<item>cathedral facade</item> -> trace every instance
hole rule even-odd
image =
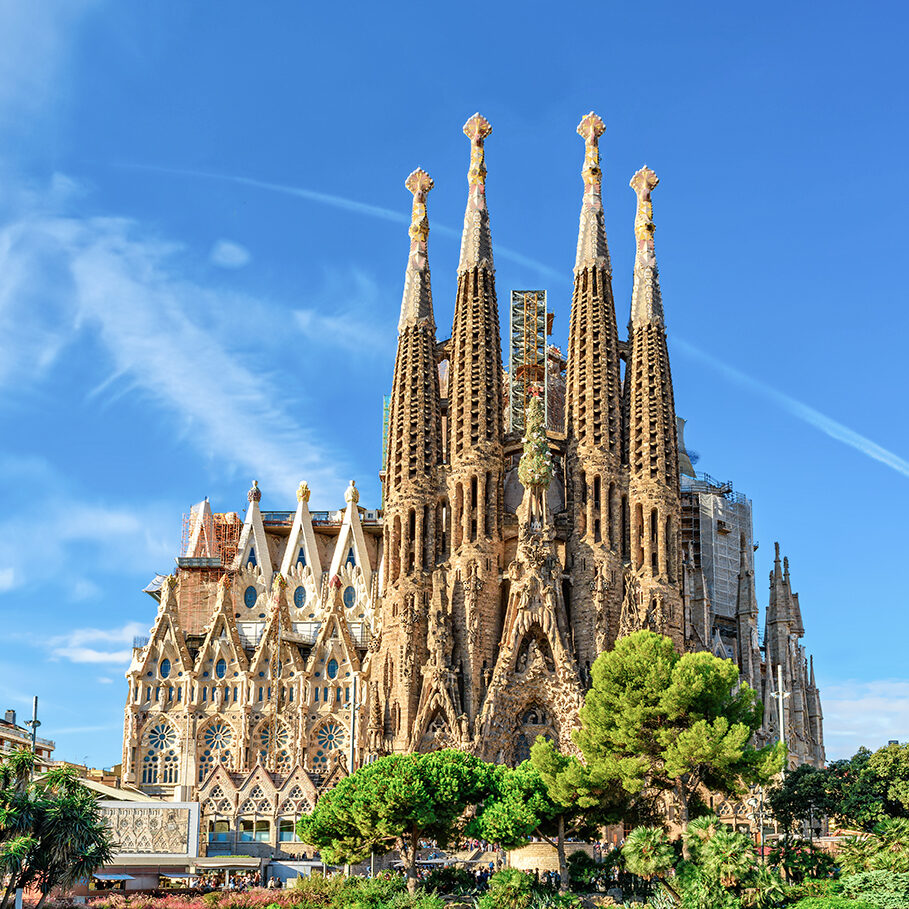
[[[670,636],[680,650],[708,650],[733,658],[765,702],[764,740],[785,736],[794,762],[824,763],[820,697],[800,641],[805,629],[786,563],[775,562],[763,642],[756,597],[750,531],[741,534],[737,593],[717,625],[701,553],[681,531],[694,499],[682,489],[677,422],[655,248],[652,194],[660,181],[647,166],[634,174],[636,252],[628,337],[619,338],[604,217],[599,147],[604,122],[592,112],[577,127],[584,142],[583,189],[567,352],[563,361],[564,403],[555,422],[544,408],[544,390],[531,385],[520,433],[507,430],[508,375],[503,369],[491,230],[486,196],[488,120],[475,114],[463,128],[471,147],[467,200],[451,336],[440,340],[434,318],[428,250],[427,198],[434,181],[420,169],[405,181],[414,201],[387,429],[382,510],[364,510],[353,482],[340,512],[309,512],[309,488],[302,482],[295,511],[262,512],[257,484],[249,491],[246,514],[213,513],[206,500],[190,514],[176,572],[151,589],[159,604],[153,630],[134,650],[125,716],[123,765],[126,779],[156,795],[200,798],[211,844],[221,835],[275,845],[337,775],[382,754],[456,746],[497,762],[518,763],[541,733],[568,750],[595,658],[622,636],[645,627]]]

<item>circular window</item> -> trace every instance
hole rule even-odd
[[[166,658],[161,661],[160,666],[160,673],[161,677],[165,679],[169,677],[171,670],[171,663],[169,659]]]
[[[229,747],[232,742],[232,730],[228,725],[222,722],[217,722],[207,728],[203,737],[205,743],[209,748],[218,750]]]
[[[319,729],[316,736],[317,742],[320,747],[327,751],[337,750],[343,744],[343,730],[339,725],[333,722],[328,722]]]
[[[327,669],[327,674],[329,679],[333,679],[337,677],[339,667],[338,663],[335,659],[331,659],[328,664]]]
[[[300,585],[294,591],[293,597],[294,605],[298,608],[302,609],[306,602],[306,590],[304,586]]]
[[[356,592],[354,586],[348,586],[344,589],[343,596],[343,602],[347,608],[352,608],[356,602]]]
[[[258,596],[255,586],[250,585],[245,589],[244,596],[244,603],[248,608],[252,608],[255,606]]]
[[[176,735],[168,725],[162,723],[155,726],[148,734],[148,741],[151,748],[155,750],[172,747],[176,742]]]
[[[219,659],[216,664],[215,671],[216,675],[219,679],[224,677],[226,673],[226,661],[223,659]]]

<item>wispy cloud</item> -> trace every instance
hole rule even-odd
[[[220,181],[295,197],[345,211],[399,224],[410,224],[410,214],[366,203],[340,196],[297,186],[260,180],[239,175],[222,174],[213,172],[122,163],[122,167],[173,176],[198,178],[207,180]],[[566,282],[570,280],[570,272],[560,271],[534,259],[496,243],[493,255],[533,270],[555,282]],[[462,231],[437,222],[431,222],[431,228],[434,234],[460,239]]]
[[[771,401],[793,416],[832,438],[887,466],[905,476],[909,477],[909,461],[886,449],[864,436],[808,405],[760,380],[753,378],[673,334],[672,347],[709,366],[733,382]]]
[[[129,647],[110,648],[116,645],[130,644],[135,636],[147,633],[145,625],[139,622],[130,622],[118,628],[109,629],[99,628],[85,628],[75,629],[65,634],[52,637],[47,641],[52,659],[64,659],[76,663],[105,664],[103,663],[127,664],[131,658],[132,652]]]
[[[909,679],[891,679],[866,682],[851,681],[825,685],[822,691],[826,747],[828,759],[848,758],[863,746],[874,750],[885,745],[891,740],[907,741],[909,726]]]
[[[215,243],[210,254],[210,261],[221,268],[234,269],[245,267],[251,260],[251,255],[245,247],[237,243],[223,239]]]
[[[257,477],[277,493],[290,494],[304,474],[314,488],[332,491],[344,485],[343,455],[329,451],[324,439],[316,440],[285,408],[286,394],[274,374],[249,362],[250,314],[269,308],[264,302],[189,279],[181,265],[185,250],[178,244],[153,236],[129,219],[109,217],[75,218],[59,214],[52,198],[23,194],[25,207],[0,227],[0,383],[21,383],[22,376],[38,376],[58,358],[66,345],[86,332],[103,345],[111,364],[111,377],[99,390],[139,393],[171,411],[181,419],[185,437],[204,454]]]

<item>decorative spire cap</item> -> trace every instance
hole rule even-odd
[[[247,498],[250,503],[254,502],[258,503],[261,499],[261,491],[258,487],[257,481],[253,479],[252,485],[247,495]]]
[[[359,500],[359,492],[355,485],[355,481],[351,479],[349,487],[345,490],[345,502],[356,504]]]
[[[297,501],[303,503],[303,502],[308,503],[310,499],[311,492],[309,486],[305,481],[301,481],[297,490]]]
[[[468,176],[469,188],[468,201],[465,216],[458,273],[477,267],[485,267],[493,271],[493,260],[489,218],[485,196],[486,169],[484,141],[492,132],[492,128],[488,120],[477,112],[465,123],[463,130],[471,142],[471,162]]]
[[[484,185],[487,172],[485,161],[484,141],[492,132],[492,127],[488,120],[479,113],[475,113],[464,125],[463,132],[471,140],[471,163],[469,173],[469,185]]]
[[[582,173],[585,187],[580,219],[575,268],[575,273],[590,266],[602,266],[611,269],[606,238],[601,186],[602,182],[598,142],[605,131],[605,124],[598,115],[591,111],[583,117],[577,128],[577,132],[585,141],[585,158]]]
[[[434,185],[432,178],[423,170],[419,168],[411,173],[405,182],[405,187],[413,194],[412,217],[409,229],[410,247],[399,325],[399,332],[407,325],[414,324],[426,319],[433,320],[432,299],[428,259],[427,242],[429,231],[429,223],[426,203],[427,195]]]
[[[654,323],[663,324],[663,311],[653,239],[655,228],[652,215],[651,192],[660,183],[657,175],[646,165],[635,173],[629,184],[638,197],[635,221],[636,252],[632,298],[631,321],[633,326]]]

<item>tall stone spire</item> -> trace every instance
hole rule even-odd
[[[429,223],[426,204],[428,194],[434,185],[432,178],[424,171],[418,168],[410,174],[405,183],[406,187],[413,195],[412,221],[409,229],[410,241],[410,250],[406,273],[399,326],[399,332],[407,325],[411,325],[425,319],[433,320],[432,298],[427,246]]]
[[[412,222],[409,229],[410,248],[405,279],[389,416],[384,496],[384,595],[382,603],[381,634],[378,650],[372,658],[375,665],[386,667],[372,693],[383,703],[384,713],[400,719],[391,728],[390,739],[382,744],[383,751],[405,749],[418,704],[421,670],[426,658],[426,628],[424,619],[432,589],[432,571],[439,560],[444,536],[439,472],[442,455],[441,403],[427,246],[429,227],[425,200],[434,183],[426,172],[417,168],[404,183],[413,196]],[[357,507],[351,491],[349,510]]]
[[[599,652],[607,648],[615,636],[620,617],[622,597],[621,583],[627,484],[622,468],[621,375],[617,328],[601,190],[602,178],[598,143],[606,128],[601,118],[592,111],[582,118],[577,130],[586,143],[582,173],[584,185],[577,246],[567,360],[566,411],[569,499],[573,520],[570,544],[573,565],[584,576],[572,588],[577,591],[595,590],[594,597],[582,596],[570,606],[576,621],[575,644],[581,665],[592,664]]]
[[[659,182],[657,175],[645,165],[633,177],[630,184],[637,196],[637,205],[635,223],[636,253],[631,313],[632,325],[640,325],[649,322],[663,323],[663,311],[654,243],[655,225],[653,221],[651,194]]]
[[[488,210],[486,205],[485,186],[487,171],[485,163],[485,140],[492,132],[492,127],[484,117],[477,112],[465,123],[463,130],[471,142],[471,159],[468,177],[469,185],[469,193],[465,215],[458,272],[459,274],[471,268],[481,266],[493,272],[494,268]]]
[[[485,191],[485,141],[492,131],[489,121],[475,113],[463,127],[471,143],[469,183],[451,339],[448,396],[449,448],[448,494],[451,507],[451,568],[456,579],[452,605],[452,620],[460,662],[458,669],[464,682],[466,723],[473,725],[483,696],[483,670],[493,667],[500,606],[500,544],[503,534],[503,478],[504,404],[500,333],[489,222]]]
[[[629,182],[637,196],[635,232],[637,246],[629,332],[630,360],[625,380],[625,410],[628,452],[632,566],[639,577],[643,596],[650,599],[650,609],[659,619],[653,623],[682,643],[684,627],[679,586],[681,573],[679,533],[681,509],[676,420],[672,383],[654,248],[651,194],[658,182],[655,172],[644,166]]]

